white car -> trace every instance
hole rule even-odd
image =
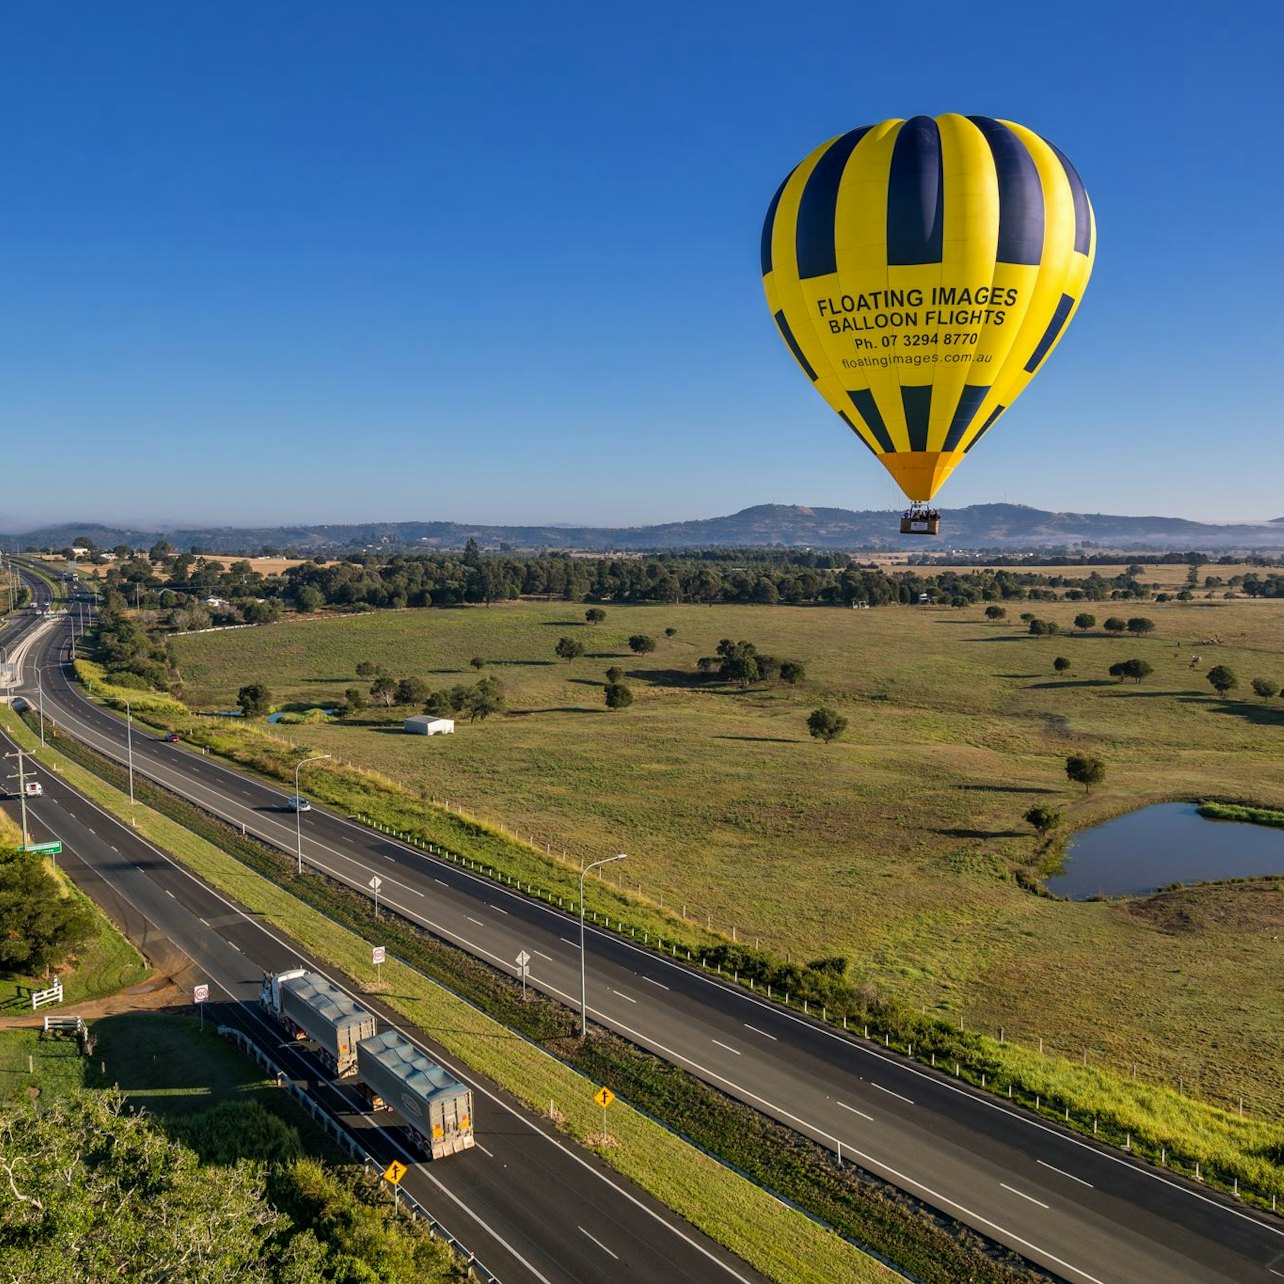
[[[306,798],[299,796],[291,796],[287,798],[287,805],[289,809],[294,812],[306,812],[311,810],[311,804]]]

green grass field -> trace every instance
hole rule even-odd
[[[980,609],[890,608],[866,611],[769,607],[608,607],[605,625],[584,627],[582,608],[561,604],[370,614],[175,639],[188,700],[195,708],[229,708],[240,684],[264,680],[279,703],[326,704],[341,697],[361,659],[444,686],[476,680],[468,658],[481,655],[506,690],[510,713],[432,740],[400,734],[402,710],[370,711],[347,723],[279,727],[299,745],[385,774],[576,857],[627,850],[630,885],[781,952],[849,955],[856,971],[903,1000],[1015,1038],[1175,1084],[1279,1118],[1284,1094],[1278,1039],[1278,936],[1284,923],[1280,882],[1187,890],[1163,900],[1074,904],[1034,896],[1011,877],[1038,854],[1022,813],[1036,802],[1063,807],[1076,828],[1160,799],[1217,797],[1284,806],[1284,704],[1216,698],[1202,676],[1213,663],[1230,664],[1245,691],[1252,676],[1284,676],[1284,602],[1203,602],[1030,605],[1067,630],[1076,611],[1153,617],[1154,637],[1025,636],[1020,622],[986,623]],[[723,637],[748,638],[773,655],[802,659],[809,675],[801,685],[735,691],[694,681],[695,662]],[[1077,750],[1104,757],[1109,775],[1090,796],[1065,781],[1064,757]],[[850,718],[846,738],[826,747],[806,735],[805,713],[823,701]],[[637,700],[616,714],[602,707],[603,671],[614,662],[627,671]],[[1134,655],[1149,659],[1156,673],[1140,686],[1107,679],[1108,664]],[[566,633],[584,641],[588,655],[568,664],[553,658],[554,643]],[[636,631],[660,638],[654,654],[635,658],[625,642]],[[1071,658],[1069,674],[1053,674],[1055,656]]]

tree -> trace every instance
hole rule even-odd
[[[622,679],[624,675],[624,671],[618,666],[612,666],[607,669],[605,676],[608,684],[618,684]]]
[[[422,704],[431,693],[427,681],[419,677],[409,677],[401,680],[396,684],[396,691],[395,700],[398,705]]]
[[[781,680],[791,685],[796,684],[805,678],[805,667],[800,661],[792,660],[783,660],[780,664],[779,675]]]
[[[375,679],[370,689],[371,695],[377,700],[381,701],[385,707],[391,707],[397,700],[398,685],[397,681],[387,675],[381,675]]]
[[[1154,621],[1146,617],[1130,617],[1127,622],[1127,630],[1136,636],[1141,636],[1152,632],[1155,627]]]
[[[812,711],[807,720],[807,724],[810,734],[817,739],[829,743],[841,735],[847,729],[848,719],[831,708],[821,707]]]
[[[666,627],[664,631],[666,638],[671,638],[677,635],[678,629],[675,627],[669,626],[671,627]]]
[[[357,663],[355,667],[355,674],[359,677],[374,677],[379,671],[373,663],[367,660],[364,660]]]
[[[1082,612],[1075,615],[1073,623],[1076,630],[1085,631],[1094,627],[1097,622],[1095,615],[1086,612]]]
[[[1069,658],[1062,656],[1054,657],[1053,666],[1054,670],[1059,674],[1067,672],[1071,667],[1071,662]]]
[[[308,613],[316,611],[324,604],[325,598],[321,591],[314,586],[305,584],[294,592],[294,602],[296,610],[300,613]]]
[[[1103,628],[1108,632],[1119,634],[1127,630],[1127,621],[1119,617],[1111,616],[1104,621]]]
[[[1254,693],[1264,700],[1269,699],[1280,693],[1280,684],[1275,680],[1258,677],[1253,679],[1251,683]]]
[[[247,718],[264,716],[270,711],[272,698],[269,690],[264,684],[256,682],[244,686],[238,691],[237,702],[243,716]]]
[[[1228,666],[1219,664],[1210,669],[1206,676],[1207,680],[1219,696],[1225,697],[1229,691],[1238,686],[1238,678]]]
[[[585,611],[585,620],[590,625],[594,625],[602,623],[606,618],[606,611],[598,607],[592,607]]]
[[[15,973],[32,973],[59,961],[64,955],[89,939],[94,929],[93,913],[79,896],[61,896],[60,890],[39,859],[29,856],[16,856],[0,864],[0,921],[4,926],[0,934],[0,969]]]
[[[506,705],[500,685],[492,678],[483,678],[469,690],[463,705],[463,712],[467,713],[470,721],[484,720],[492,714],[502,712]]]
[[[605,705],[611,709],[620,709],[628,707],[633,701],[633,694],[631,689],[626,685],[616,682],[606,684],[604,691]]]
[[[1001,620],[1005,618],[1007,613],[1006,608],[996,605],[986,606],[985,613],[986,618],[995,621]]]
[[[555,655],[569,662],[583,655],[585,645],[576,639],[568,637],[561,637],[555,645]]]
[[[1118,678],[1122,682],[1124,678],[1131,678],[1138,683],[1153,673],[1153,666],[1146,660],[1135,658],[1111,664],[1108,671],[1110,676]]]
[[[643,634],[634,634],[628,640],[628,645],[633,652],[640,655],[652,652],[656,649],[656,641],[653,637]]]
[[[366,707],[366,700],[365,695],[360,688],[352,687],[345,690],[344,696],[346,709],[349,714],[359,712]]]
[[[1030,634],[1036,636],[1051,636],[1059,632],[1059,625],[1055,622],[1034,618],[1029,621],[1028,628]]]
[[[1067,757],[1065,768],[1067,776],[1072,782],[1084,784],[1085,792],[1089,792],[1092,785],[1100,783],[1105,774],[1105,765],[1103,761],[1093,756],[1082,754],[1075,754]]]
[[[447,718],[451,717],[456,711],[448,693],[440,690],[432,693],[426,702],[424,709],[425,713],[432,717]]]
[[[1053,830],[1059,827],[1064,822],[1064,816],[1062,812],[1056,809],[1040,805],[1036,805],[1028,810],[1024,815],[1024,820],[1033,827],[1041,837],[1045,837]]]
[[[470,666],[479,671],[485,668],[487,662],[485,658],[480,656],[474,656],[469,660]]]

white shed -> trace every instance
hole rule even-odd
[[[423,735],[452,734],[456,728],[453,719],[439,718],[424,716],[413,716],[404,720],[403,729],[406,733]]]

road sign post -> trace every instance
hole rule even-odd
[[[203,1005],[207,1001],[209,994],[209,988],[208,984],[200,984],[193,987],[193,1001],[198,1007],[201,1027],[203,1030]]]
[[[381,966],[385,960],[386,956],[386,948],[383,946],[374,946],[372,949],[372,963],[376,967],[377,979],[377,983],[381,983]]]
[[[529,970],[530,955],[523,949],[516,957],[515,961],[518,969],[522,984],[522,997],[524,1003],[526,1000],[526,987]]]
[[[379,915],[378,906],[378,894],[382,884],[382,879],[376,875],[369,880],[368,886],[372,889],[374,901],[374,915],[377,920]]]
[[[397,1160],[393,1160],[383,1174],[383,1178],[393,1186],[394,1194],[394,1207],[398,1200],[399,1185],[408,1171],[408,1166]]]
[[[606,1135],[607,1123],[607,1109],[615,1099],[615,1094],[608,1088],[604,1086],[594,1095],[594,1101],[603,1109],[603,1134]]]
[[[63,845],[59,839],[45,842],[29,844],[21,848],[20,851],[31,854],[55,856],[62,853]]]

